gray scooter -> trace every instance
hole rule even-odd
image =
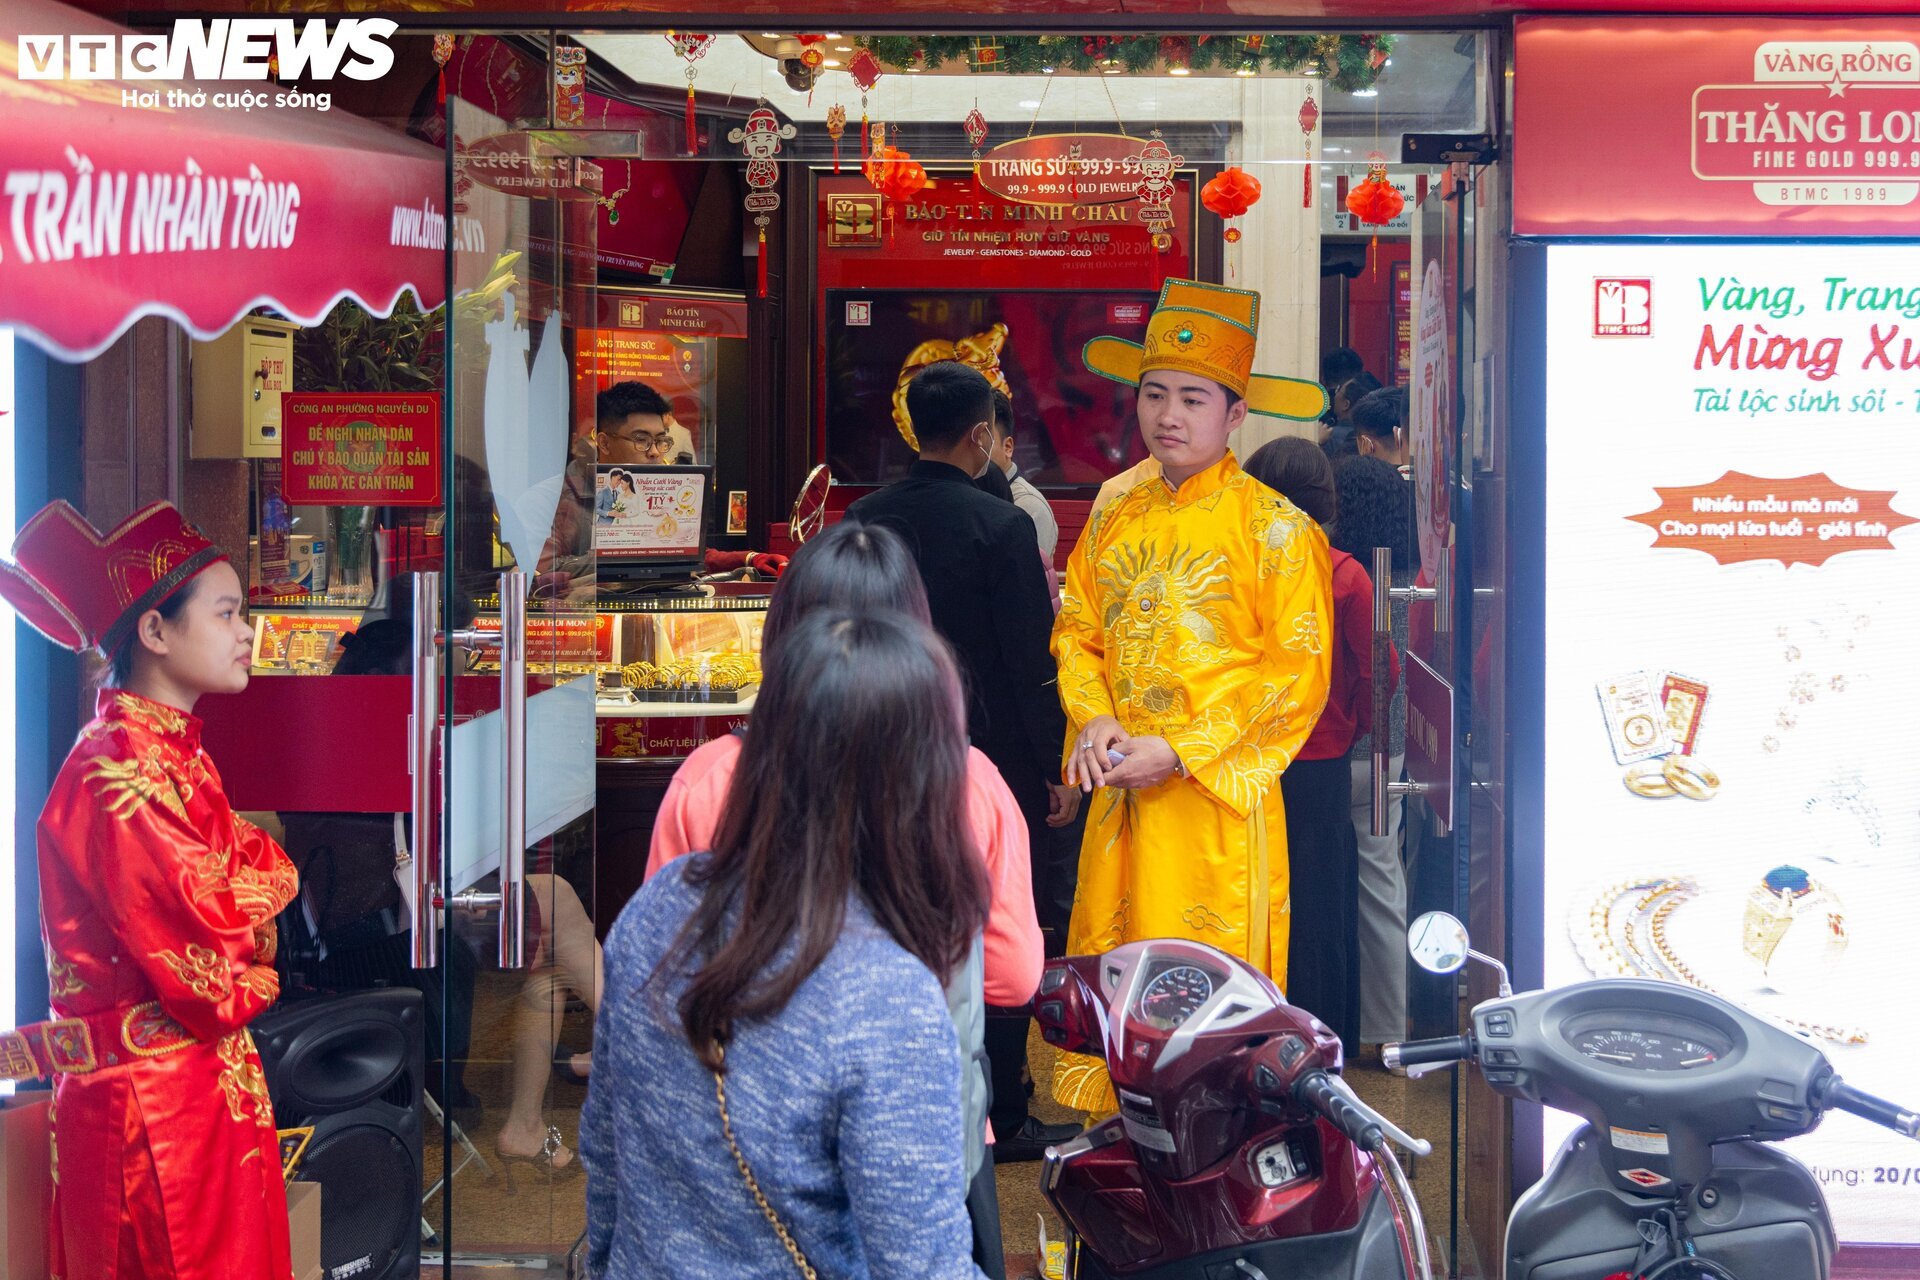
[[[1803,1164],[1769,1144],[1811,1132],[1829,1111],[1843,1110],[1912,1138],[1920,1137],[1920,1115],[1846,1085],[1815,1045],[1718,997],[1684,986],[1639,979],[1606,979],[1515,995],[1500,963],[1471,949],[1465,926],[1445,913],[1428,913],[1409,927],[1409,948],[1418,964],[1437,975],[1457,972],[1472,957],[1500,970],[1500,995],[1473,1008],[1469,1034],[1385,1046],[1384,1064],[1413,1074],[1461,1061],[1474,1063],[1495,1092],[1573,1113],[1585,1122],[1566,1140],[1541,1181],[1518,1199],[1508,1223],[1504,1280],[1594,1280],[1619,1274],[1638,1280],[1828,1280],[1837,1241],[1820,1185]]]

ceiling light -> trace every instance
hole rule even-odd
[[[824,34],[825,38],[832,39],[839,39],[844,38],[843,33],[835,32],[826,32]]]
[[[1175,76],[1186,76],[1190,74],[1190,69],[1185,67],[1174,67],[1169,69],[1169,74]]]
[[[1050,75],[1055,74],[1055,68],[1051,66],[1043,66],[1041,69],[1043,74]]]
[[[835,45],[835,51],[845,53],[854,51],[854,46],[848,45]]]
[[[1373,88],[1352,91],[1351,96],[1367,98],[1378,96],[1378,90]]]
[[[923,71],[923,67],[916,65],[911,65],[906,68],[907,73],[912,74],[917,74]]]
[[[1389,58],[1384,61],[1383,66],[1388,66],[1389,68],[1392,64],[1392,60],[1393,59]]]
[[[1103,74],[1110,75],[1114,75],[1121,74],[1125,68],[1116,62],[1110,61],[1104,66]]]
[[[828,68],[837,68],[842,65],[841,61],[837,59],[825,59],[822,64]]]
[[[761,37],[768,39],[782,39],[783,37],[778,33],[763,32]]]
[[[1241,68],[1235,72],[1236,76],[1243,77],[1252,77],[1256,75],[1255,69],[1249,68]]]
[[[1041,104],[1039,100],[1035,99],[1031,100],[1023,100],[1018,103],[1019,109],[1028,109],[1037,110]]]

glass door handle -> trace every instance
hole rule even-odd
[[[502,853],[500,873],[501,897],[498,964],[503,968],[518,969],[526,966],[526,934],[525,921],[527,818],[527,574],[517,570],[502,572],[500,584],[501,622],[501,690],[503,789]]]
[[[441,681],[439,638],[434,625],[440,608],[440,574],[436,572],[415,573],[412,629],[412,700],[409,727],[409,766],[411,773],[412,852],[409,856],[412,890],[408,903],[411,929],[411,966],[416,969],[433,969],[438,963],[439,859],[440,841],[435,838],[434,748],[440,721],[439,704]]]
[[[1434,600],[1437,634],[1451,629],[1451,611],[1447,603],[1450,583],[1447,559],[1441,560],[1434,587],[1391,587],[1392,549],[1378,546],[1372,552],[1373,597],[1371,691],[1374,731],[1371,736],[1370,785],[1370,832],[1376,839],[1389,835],[1389,798],[1424,794],[1432,790],[1428,784],[1390,780],[1389,725],[1392,690],[1389,680],[1389,653],[1393,642],[1392,607],[1393,600]],[[1442,626],[1443,610],[1447,625]]]
[[[1391,586],[1392,550],[1387,547],[1375,547],[1372,552],[1373,586],[1371,681],[1372,720],[1370,777],[1371,785],[1371,834],[1378,839],[1388,836],[1388,800],[1393,784],[1388,780],[1391,700],[1389,656],[1393,640],[1392,601],[1402,591],[1414,591],[1418,588],[1395,589]]]

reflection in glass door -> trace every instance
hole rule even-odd
[[[599,950],[591,920],[594,778],[594,695],[590,653],[582,662],[577,638],[592,639],[591,457],[576,450],[570,348],[574,327],[593,323],[593,166],[541,150],[549,143],[457,98],[449,102],[455,237],[447,368],[449,519],[440,581],[443,847],[437,871],[449,908],[444,954],[449,1019],[465,1019],[466,1056],[457,1062],[468,1124],[451,1115],[437,1134],[440,1168],[454,1170],[446,1188],[447,1260],[557,1269],[584,1229],[584,1182],[577,1151],[578,1122],[599,989]]]

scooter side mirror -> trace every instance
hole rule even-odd
[[[1415,962],[1428,972],[1441,975],[1455,974],[1465,965],[1470,953],[1470,939],[1467,929],[1458,919],[1447,913],[1435,911],[1420,915],[1409,927],[1407,935],[1408,950]]]
[[[1107,1020],[1107,1002],[1098,989],[1098,956],[1080,956],[1053,960],[1044,968],[1034,1006],[1034,1017],[1046,1042],[1066,1051],[1096,1057],[1104,1057]]]

